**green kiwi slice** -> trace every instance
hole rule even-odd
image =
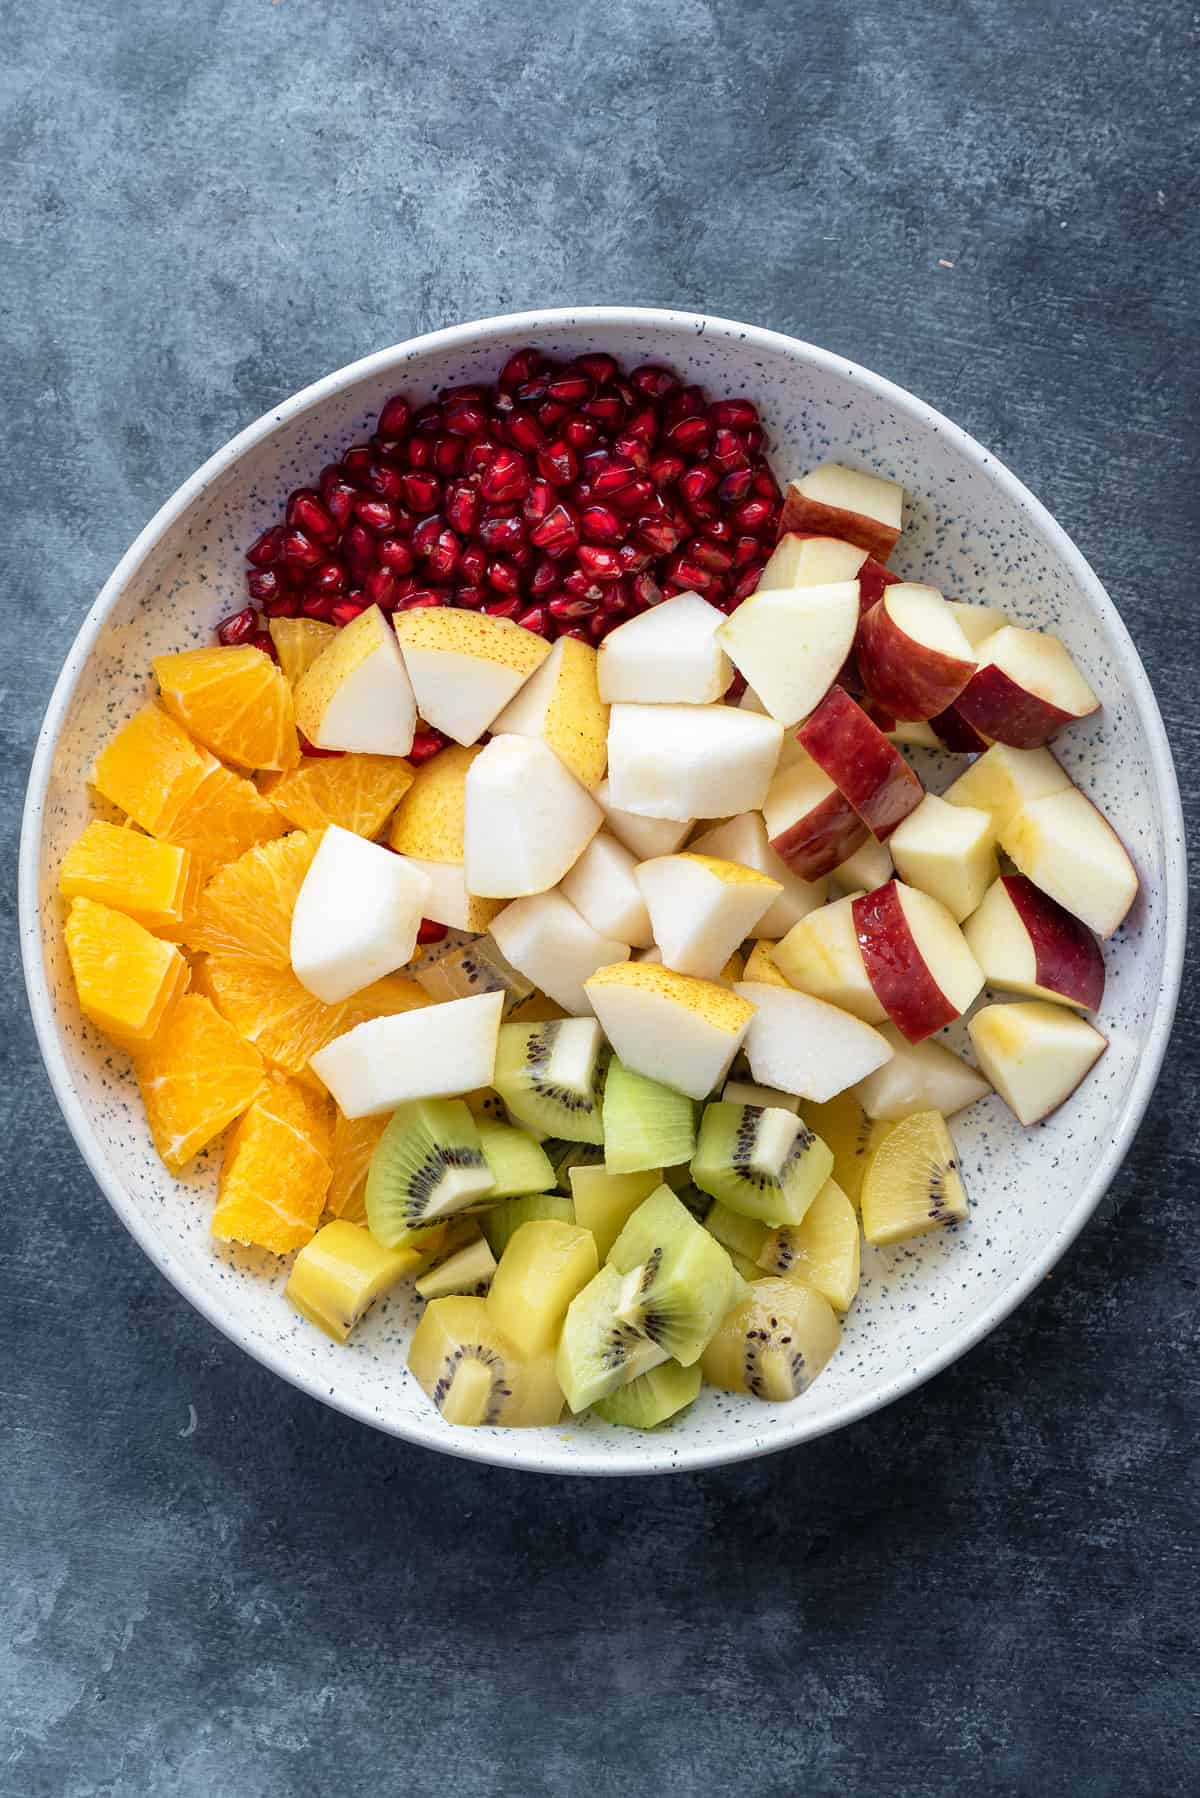
[[[462,1100],[420,1100],[403,1105],[393,1114],[374,1152],[368,1172],[365,1199],[368,1226],[373,1237],[384,1247],[395,1248],[418,1236],[423,1228],[475,1205],[493,1190],[493,1177],[482,1151],[478,1125]]]
[[[782,1109],[747,1106],[717,1100],[705,1106],[691,1169],[695,1184],[731,1210],[773,1226],[800,1222],[815,1196],[830,1175],[833,1164],[832,1152],[796,1115]]]
[[[604,1148],[601,1144],[570,1142],[549,1138],[542,1145],[554,1169],[555,1183],[560,1191],[571,1195],[573,1190],[570,1174],[572,1167],[604,1166]]]
[[[482,1232],[495,1257],[498,1261],[510,1239],[524,1222],[550,1218],[571,1224],[576,1221],[573,1201],[559,1192],[543,1192],[533,1195],[509,1200],[483,1213],[479,1221]]]
[[[501,1199],[546,1192],[555,1184],[554,1168],[541,1146],[526,1132],[513,1126],[484,1119],[478,1125],[482,1151],[493,1176],[492,1198]]]
[[[666,1359],[668,1354],[615,1315],[623,1287],[622,1274],[614,1267],[606,1264],[572,1301],[562,1327],[556,1359],[557,1378],[572,1412],[580,1412]]]
[[[624,1174],[688,1163],[696,1148],[694,1101],[627,1067],[615,1058],[611,1062],[605,1083],[603,1103],[603,1126],[606,1171],[615,1174]]]
[[[689,1406],[698,1395],[702,1384],[702,1372],[699,1363],[687,1368],[674,1361],[666,1361],[596,1402],[594,1408],[597,1415],[610,1424],[644,1430],[656,1428]]]
[[[696,1362],[727,1312],[745,1291],[725,1249],[692,1215],[668,1186],[662,1185],[630,1216],[607,1259],[623,1278],[616,1311],[618,1321],[628,1324],[686,1367]]]
[[[490,935],[484,935],[460,945],[415,970],[415,978],[436,1003],[496,991],[504,992],[504,1016],[531,997],[535,989],[532,983],[508,962]]]
[[[600,1090],[604,1041],[598,1022],[590,1018],[569,1018],[529,1024],[509,1023],[500,1028],[494,1082],[510,1114],[519,1122],[540,1133],[572,1141],[601,1144],[604,1139]]]

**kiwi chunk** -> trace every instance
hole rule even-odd
[[[696,1148],[694,1104],[690,1099],[645,1076],[629,1069],[614,1057],[608,1070],[603,1097],[603,1125],[606,1169],[613,1174],[626,1174],[689,1162]]]
[[[713,1201],[704,1220],[705,1226],[729,1252],[756,1261],[771,1232],[765,1224],[734,1211],[719,1201]]]
[[[745,1289],[724,1248],[699,1224],[668,1186],[662,1185],[631,1215],[609,1253],[609,1262],[623,1277],[615,1315],[687,1367],[697,1361],[721,1320]]]
[[[561,1193],[545,1192],[504,1202],[484,1212],[480,1218],[480,1228],[498,1261],[513,1236],[525,1222],[548,1218],[572,1224],[576,1221],[573,1201]]]
[[[553,1358],[548,1355],[525,1360],[491,1320],[483,1297],[442,1297],[431,1301],[413,1334],[407,1366],[447,1422],[462,1425],[536,1426],[557,1423],[562,1411],[563,1396],[554,1371]]]
[[[386,1247],[395,1248],[418,1237],[423,1228],[477,1203],[492,1191],[493,1177],[482,1151],[478,1126],[462,1100],[422,1100],[403,1105],[393,1114],[373,1154],[366,1183],[365,1202],[368,1226],[374,1239]]]
[[[570,1018],[532,1024],[509,1023],[500,1028],[494,1082],[510,1114],[533,1131],[567,1140],[603,1144],[602,1103],[599,1089],[605,1043],[597,1020],[589,1018]]]
[[[415,978],[436,1003],[497,991],[504,992],[503,1012],[505,1016],[532,996],[535,990],[533,984],[507,961],[489,934],[462,944],[415,970]]]
[[[781,1109],[744,1106],[718,1100],[707,1105],[701,1121],[697,1151],[691,1165],[695,1184],[733,1210],[773,1226],[799,1222],[832,1170],[833,1153],[797,1116]]]
[[[481,1119],[478,1127],[483,1154],[493,1176],[492,1197],[500,1199],[545,1192],[555,1185],[554,1168],[541,1146],[526,1132],[513,1126]]]
[[[556,1356],[556,1373],[570,1409],[577,1414],[669,1357],[666,1350],[645,1338],[615,1315],[624,1284],[620,1271],[608,1264],[572,1300],[563,1323]]]
[[[968,1203],[959,1173],[955,1147],[944,1118],[935,1111],[916,1113],[893,1125],[869,1160],[861,1191],[862,1224],[866,1240],[879,1247],[919,1235],[967,1221]]]
[[[494,1322],[526,1357],[554,1351],[570,1303],[599,1270],[595,1241],[589,1230],[555,1219],[529,1220],[515,1232],[504,1250],[489,1293],[488,1310]]]
[[[571,1170],[576,1167],[603,1167],[604,1151],[601,1145],[590,1143],[579,1143],[548,1139],[542,1145],[554,1169],[555,1183],[560,1191],[568,1194],[572,1194]]]
[[[638,1207],[662,1183],[658,1170],[647,1170],[624,1175],[613,1175],[602,1166],[580,1166],[571,1168],[570,1178],[577,1223],[592,1232],[599,1256],[606,1259],[626,1221]]]
[[[481,1235],[473,1242],[458,1249],[433,1265],[416,1282],[416,1291],[420,1297],[429,1300],[455,1294],[476,1294],[486,1290],[496,1270],[496,1260],[486,1240]]]
[[[652,1369],[595,1404],[596,1414],[610,1424],[646,1430],[657,1427],[689,1406],[698,1395],[702,1384],[702,1372],[698,1363],[686,1369],[675,1361],[668,1361]]]
[[[859,1206],[862,1187],[868,1165],[874,1152],[894,1127],[893,1123],[869,1119],[853,1090],[847,1089],[827,1102],[820,1104],[804,1101],[801,1113],[808,1128],[829,1146],[834,1158],[833,1176],[855,1209]]]
[[[786,1401],[800,1395],[829,1361],[840,1340],[840,1325],[828,1301],[819,1293],[796,1281],[767,1277],[751,1286],[746,1297],[726,1316],[705,1351],[702,1363],[704,1378],[711,1385],[767,1400]]]

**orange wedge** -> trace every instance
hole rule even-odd
[[[151,931],[178,929],[183,923],[195,891],[199,869],[189,850],[157,840],[136,830],[94,820],[64,856],[59,875],[59,891],[66,898],[85,897],[119,910]]]
[[[317,658],[336,636],[336,628],[330,624],[307,618],[281,618],[270,619],[268,629],[285,677],[293,687]]]
[[[226,1146],[212,1226],[213,1235],[220,1240],[260,1246],[280,1255],[302,1246],[314,1235],[331,1181],[331,1162],[321,1148],[332,1145],[330,1131],[314,1122],[312,1095],[292,1082],[275,1075],[265,1085],[239,1121]]]
[[[228,863],[257,844],[279,838],[287,828],[284,820],[248,779],[233,772],[213,759],[210,773],[196,793],[180,808],[169,827],[159,834],[192,851],[208,873]]]
[[[371,1158],[389,1120],[388,1115],[349,1120],[338,1113],[334,1127],[333,1174],[326,1202],[328,1210],[338,1217],[357,1223],[365,1222],[365,1186]]]
[[[169,1169],[176,1173],[249,1106],[263,1083],[263,1059],[218,1012],[206,997],[188,994],[178,1001],[151,1043],[135,1056],[135,1069],[155,1147]]]
[[[320,841],[319,833],[294,832],[276,841],[257,845],[217,872],[201,892],[189,938],[191,947],[216,955],[245,957],[277,969],[290,969],[290,925],[298,894]]]
[[[290,970],[236,955],[209,955],[203,963],[200,978],[223,1016],[271,1062],[296,1078],[306,1078],[319,1086],[315,1075],[306,1074],[309,1058],[328,1042],[364,1021],[429,1005],[430,999],[416,983],[398,975],[387,976],[338,1005],[328,1006],[307,991]]]
[[[286,769],[297,765],[299,754],[291,689],[282,671],[258,649],[247,645],[198,648],[155,658],[152,664],[166,709],[202,744],[224,760],[247,769]]]
[[[160,940],[133,919],[90,898],[76,897],[72,902],[66,926],[66,944],[82,1010],[101,1030],[118,1042],[131,1047],[149,1042],[187,986],[190,969],[180,950]]]
[[[269,786],[269,800],[292,826],[310,831],[333,823],[370,839],[377,836],[415,779],[415,770],[402,758],[349,752],[339,757],[304,758],[297,769]]]
[[[198,791],[218,765],[214,758],[198,747],[176,721],[158,705],[148,703],[124,725],[97,758],[92,771],[91,782],[102,795],[152,835],[167,835],[178,814],[194,800]]]

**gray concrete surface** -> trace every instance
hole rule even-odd
[[[615,1485],[541,1481],[457,1464],[371,1435],[281,1386],[217,1336],[153,1272],[98,1198],[50,1099],[24,1012],[13,929],[13,858],[28,752],[57,667],[91,597],[141,523],[203,457],[273,400],[354,356],[422,329],[521,305],[629,300],[682,304],[788,329],[864,361],[948,411],[1021,472],[1084,547],[1125,613],[1158,689],[1194,820],[1200,785],[1196,703],[1197,47],[1194,10],[1166,0],[862,0],[858,7],[777,0],[587,0],[534,8],[508,0],[192,0],[57,0],[38,6],[0,3],[0,301],[4,559],[0,809],[5,848],[1,1090],[8,1165],[0,1311],[0,1792],[32,1798],[312,1798],[336,1790],[510,1798],[546,1795],[1043,1794],[1162,1798],[1196,1791],[1196,989],[1189,985],[1166,1075],[1117,1190],[1117,1217],[1094,1227],[1019,1316],[907,1403],[804,1452],[705,1476]]]

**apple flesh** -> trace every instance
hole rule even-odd
[[[1138,892],[1138,875],[1121,841],[1095,805],[1074,785],[1064,790],[1030,802],[1010,818],[999,834],[1001,846],[1021,873],[1103,939],[1119,928]]]
[[[793,725],[812,711],[836,679],[854,643],[859,623],[859,586],[854,580],[827,585],[758,589],[723,622],[717,638],[740,673],[754,689],[770,715],[786,726]]]
[[[806,752],[800,751],[800,758],[775,776],[762,807],[771,849],[793,873],[806,882],[816,881],[842,863],[868,840],[867,827],[831,778],[823,772]]]
[[[919,1042],[966,1012],[983,985],[983,975],[954,919],[939,902],[895,879],[851,902],[856,935],[869,980],[892,1022],[910,1042]]]
[[[745,812],[696,837],[689,845],[692,852],[733,862],[755,870],[779,883],[781,891],[758,922],[757,929],[764,937],[777,940],[802,918],[826,901],[825,880],[807,881],[797,876],[771,848],[763,816],[757,812]]]
[[[863,548],[833,537],[789,532],[782,536],[759,577],[758,590],[800,588],[859,581],[862,568],[871,558]]]
[[[868,473],[831,463],[822,465],[787,487],[781,519],[781,533],[819,534],[838,538],[864,549],[881,562],[886,562],[897,542],[902,524],[903,490],[898,484]]]
[[[904,820],[891,837],[889,847],[898,873],[903,881],[939,901],[959,924],[977,910],[998,872],[995,844],[995,829],[990,813],[981,809],[947,804],[945,800],[928,793],[918,807]]]
[[[599,968],[629,959],[630,943],[610,938],[595,931],[561,892],[552,891],[517,899],[497,914],[490,927],[492,938],[512,966],[569,1013],[580,1016],[592,1015],[584,983]]]
[[[1069,788],[1072,783],[1062,766],[1047,749],[1020,750],[998,743],[991,747],[945,791],[942,797],[949,803],[986,810],[991,813],[998,835],[1002,834],[1010,818],[1029,802]]]
[[[756,1007],[744,1044],[756,1084],[777,1087],[814,1103],[824,1103],[871,1074],[889,1060],[893,1051],[878,1031],[852,1015],[800,991],[788,991],[771,984],[740,982],[734,990]]]
[[[430,882],[415,863],[332,823],[327,827],[297,895],[291,923],[290,952],[293,971],[303,987],[327,1004],[336,1004],[407,963],[415,951],[417,934],[430,890]]]
[[[889,1014],[870,981],[858,941],[853,913],[854,895],[849,895],[819,909],[800,922],[771,951],[771,959],[789,985],[830,1003],[868,1023],[883,1022]]]
[[[645,705],[621,703],[611,708],[608,738],[610,801],[617,807],[644,817],[682,821],[703,818],[721,818],[761,807],[778,761],[783,728],[774,720],[734,706]]]
[[[600,830],[561,882],[561,891],[595,931],[638,948],[648,948],[653,944],[654,936],[646,906],[636,879],[637,860],[631,852],[608,831]]]
[[[974,652],[988,636],[1011,623],[1008,617],[997,608],[988,605],[948,599],[946,603]]]
[[[970,1022],[967,1029],[982,1070],[1022,1124],[1029,1126],[1044,1119],[1070,1096],[1108,1046],[1107,1039],[1076,1013],[1038,999],[984,1007]]]
[[[715,981],[740,943],[748,936],[781,889],[777,881],[734,863],[688,852],[644,862],[637,868],[636,877],[648,910],[656,944],[660,947],[664,965],[680,973]]]
[[[932,1039],[913,1044],[907,1041],[892,1023],[884,1023],[878,1032],[893,1049],[892,1059],[857,1085],[855,1092],[869,1119],[895,1122],[916,1113],[933,1110],[947,1117],[986,1096],[992,1090],[985,1078],[942,1044]]]
[[[976,670],[975,654],[942,595],[932,587],[902,581],[889,586],[861,620],[855,645],[856,664],[867,692],[899,720],[925,720],[941,712],[954,703]]]
[[[924,791],[919,780],[900,753],[843,688],[834,686],[796,734],[799,742],[852,806],[868,829],[880,842],[885,841],[900,822],[920,804]],[[856,845],[849,846],[838,859],[843,861]]]
[[[964,935],[984,974],[987,984],[998,990],[1061,1002],[1085,1010],[1097,1011],[1102,1003],[1105,984],[1104,956],[1093,934],[1074,916],[1021,873],[998,877],[964,927]]]
[[[869,834],[863,844],[834,869],[832,878],[836,881],[843,894],[860,891],[871,891],[890,879],[895,870],[889,846],[880,843]]]
[[[563,878],[601,826],[604,813],[542,739],[506,734],[493,737],[469,767],[465,782],[464,843],[467,891],[481,897],[519,897],[548,890]]]
[[[1064,725],[1096,712],[1100,700],[1079,672],[1064,645],[1054,635],[1008,625],[1001,628],[978,645],[978,667],[955,701],[960,715],[981,734],[1014,747],[1032,749],[1046,745]]]
[[[733,667],[719,640],[719,633],[726,621],[724,615],[693,591],[677,595],[624,622],[601,642],[598,655],[599,695],[604,702],[706,704],[719,700],[733,680]]]

